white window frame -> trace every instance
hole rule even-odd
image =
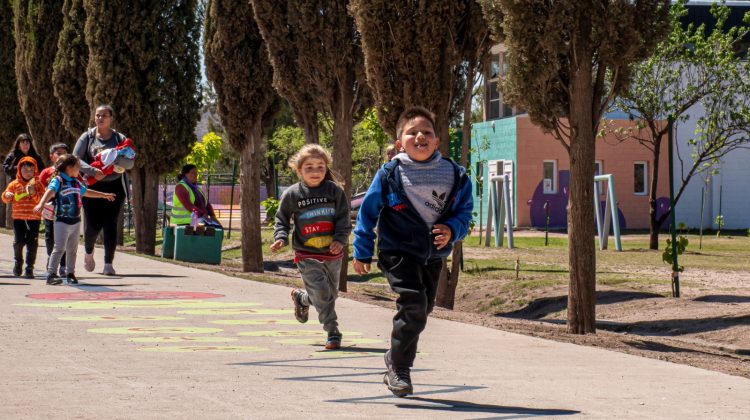
[[[643,196],[648,194],[649,182],[649,166],[647,161],[635,161],[633,166],[634,174],[634,195]],[[635,169],[637,165],[643,165],[644,171],[644,175],[643,184],[644,188],[643,191],[635,191]]]
[[[552,194],[557,194],[558,190],[558,177],[557,164],[557,160],[543,160],[542,170],[543,190],[543,194],[551,195]],[[545,187],[545,180],[548,179],[544,177],[544,169],[546,163],[552,163],[553,167],[552,182],[552,186],[551,190],[546,188]]]

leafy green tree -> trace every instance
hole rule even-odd
[[[58,42],[58,36],[62,26],[62,8],[63,0],[11,0],[13,7],[15,43],[15,70],[19,102],[31,135],[43,159],[47,159],[45,151],[53,144],[69,138],[61,129],[62,116],[58,102],[53,94],[52,73]]]
[[[711,13],[717,22],[709,34],[704,25],[696,26],[692,23],[684,27],[681,21],[687,14],[686,0],[682,0],[672,5],[670,12],[670,34],[658,44],[652,56],[631,66],[633,81],[628,89],[616,98],[614,107],[628,112],[630,119],[636,121],[636,126],[630,129],[616,128],[610,124],[604,127],[605,131],[612,132],[622,140],[637,141],[652,153],[652,172],[649,191],[650,249],[659,248],[658,238],[660,226],[670,216],[671,208],[657,218],[657,197],[667,192],[658,191],[660,160],[668,134],[667,118],[671,115],[677,122],[686,121],[699,105],[705,109],[705,115],[698,120],[696,137],[689,141],[693,149],[692,157],[681,172],[682,183],[675,196],[675,203],[679,200],[692,177],[701,172],[713,168],[720,158],[733,150],[747,145],[750,122],[750,105],[747,101],[750,94],[750,77],[746,60],[736,53],[750,32],[749,26],[725,27],[730,11],[728,7],[717,4],[711,5]]]
[[[669,0],[566,0],[562,1],[542,0],[517,1],[511,0],[481,0],[497,42],[504,42],[508,49],[508,73],[501,86],[505,98],[509,103],[528,111],[530,119],[545,131],[554,135],[568,152],[570,160],[570,193],[568,207],[568,223],[570,279],[567,311],[568,331],[576,334],[595,333],[595,299],[596,269],[594,241],[593,183],[595,156],[595,139],[601,117],[615,96],[626,90],[631,78],[631,64],[647,58],[669,30]]]
[[[222,138],[212,131],[203,136],[202,141],[194,143],[190,153],[185,159],[186,162],[195,165],[200,176],[206,173],[213,172],[217,164],[221,160],[223,144]]]
[[[0,154],[4,157],[5,153],[9,150],[19,133],[27,131],[26,123],[19,104],[15,71],[15,43],[13,31],[13,16],[11,2],[5,1],[0,1],[0,103],[4,104],[0,108]],[[0,202],[0,226],[6,227],[6,206]],[[7,181],[5,175],[0,173],[0,187],[4,191]],[[11,214],[8,210],[8,219]]]
[[[198,1],[186,0],[170,2],[153,2],[113,0],[83,0],[86,15],[85,38],[89,53],[87,69],[87,101],[94,107],[102,103],[109,103],[114,107],[117,127],[133,139],[138,153],[135,166],[131,171],[137,252],[153,254],[155,249],[159,175],[175,168],[189,152],[195,138],[194,130],[199,116],[200,98],[200,78],[199,55],[200,26]]]
[[[91,120],[91,110],[86,98],[86,87],[87,83],[86,70],[88,59],[88,49],[86,45],[84,27],[86,18],[82,0],[64,0],[62,8],[63,24],[59,35],[57,51],[53,67],[52,78],[54,94],[58,101],[61,110],[63,127],[71,134],[66,142],[70,145],[88,128]]]
[[[272,87],[273,70],[268,60],[268,52],[253,17],[249,3],[226,0],[210,0],[205,29],[205,60],[208,78],[212,81],[217,94],[219,113],[231,144],[240,153],[241,179],[241,202],[243,213],[241,220],[243,271],[263,272],[260,207],[261,167],[263,163],[262,143],[264,130],[270,126],[280,107],[280,101]]]

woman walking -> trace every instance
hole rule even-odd
[[[117,222],[119,213],[126,196],[125,180],[122,173],[115,172],[106,176],[102,171],[90,165],[102,151],[116,147],[125,140],[126,136],[112,128],[114,112],[110,105],[100,105],[95,112],[95,126],[81,135],[74,147],[73,154],[80,159],[80,172],[97,180],[96,189],[103,193],[112,193],[116,197],[112,201],[92,199],[88,197],[82,197],[84,213],[84,239],[85,251],[84,268],[90,272],[95,269],[94,250],[95,241],[100,232],[103,232],[104,252],[104,260],[103,275],[117,275],[113,265],[113,261],[117,243]],[[117,166],[127,170],[132,168],[134,163],[133,159],[122,159],[117,162]]]

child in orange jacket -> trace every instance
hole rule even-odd
[[[3,202],[7,204],[12,202],[12,213],[14,236],[14,254],[15,264],[13,270],[14,276],[21,276],[23,265],[23,248],[26,247],[26,268],[24,272],[24,278],[34,278],[33,270],[38,246],[38,237],[41,219],[39,214],[35,213],[33,209],[39,202],[45,190],[39,184],[38,178],[39,172],[36,160],[32,157],[27,156],[18,161],[16,179],[9,184],[2,195]]]

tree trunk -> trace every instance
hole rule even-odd
[[[655,139],[654,137],[653,147],[654,145],[653,154],[654,157],[652,167],[653,174],[651,178],[649,193],[649,219],[650,223],[649,248],[653,250],[659,250],[659,236],[660,224],[657,219],[657,190],[659,174],[660,149],[663,136]]]
[[[446,260],[443,263],[443,272],[441,272],[436,299],[436,305],[443,308],[454,309],[455,298],[460,272],[460,264],[463,252],[462,247],[462,242],[455,242],[452,254],[452,266],[449,271]],[[474,63],[470,63],[467,75],[467,86],[466,95],[464,99],[464,110],[462,132],[462,138],[460,164],[465,168],[468,164],[468,157],[469,145],[471,141],[471,120],[472,90],[474,83],[474,71],[475,67]]]
[[[353,149],[352,140],[353,126],[352,105],[354,98],[350,90],[341,89],[338,100],[334,106],[333,149],[332,157],[333,159],[333,169],[336,173],[344,182],[343,187],[347,202],[350,203],[352,191],[352,157]],[[343,260],[339,280],[339,290],[343,292],[347,291],[349,248],[347,241],[343,251]]]
[[[158,202],[158,190],[159,174],[155,171],[144,168],[135,168],[131,171],[132,183],[132,194],[133,210],[135,229],[136,252],[151,255],[155,255],[155,242]]]
[[[248,137],[244,143],[244,147],[240,151],[240,169],[241,205],[242,212],[241,221],[241,239],[243,272],[263,272],[263,256],[262,252],[260,204],[260,167],[262,160],[261,150],[262,132],[260,121],[255,121],[244,134],[238,133],[230,136],[236,138],[244,135]]]
[[[6,205],[4,202],[0,201],[0,227],[6,227],[10,228],[12,225],[12,221],[9,225],[8,221],[10,213],[10,205]],[[8,178],[4,173],[0,173],[0,192],[5,190],[7,186],[8,182]]]
[[[319,144],[319,133],[316,118],[314,114],[311,118],[304,118],[302,123],[302,127],[304,134],[305,139],[307,143]]]
[[[593,112],[591,53],[580,47],[575,54],[579,59],[577,67],[573,67],[570,98],[570,119],[571,133],[569,153],[570,165],[570,194],[568,206],[569,263],[570,275],[567,315],[568,331],[575,334],[595,333],[595,311],[596,259],[594,236],[593,182],[595,157],[595,128],[592,116]]]

